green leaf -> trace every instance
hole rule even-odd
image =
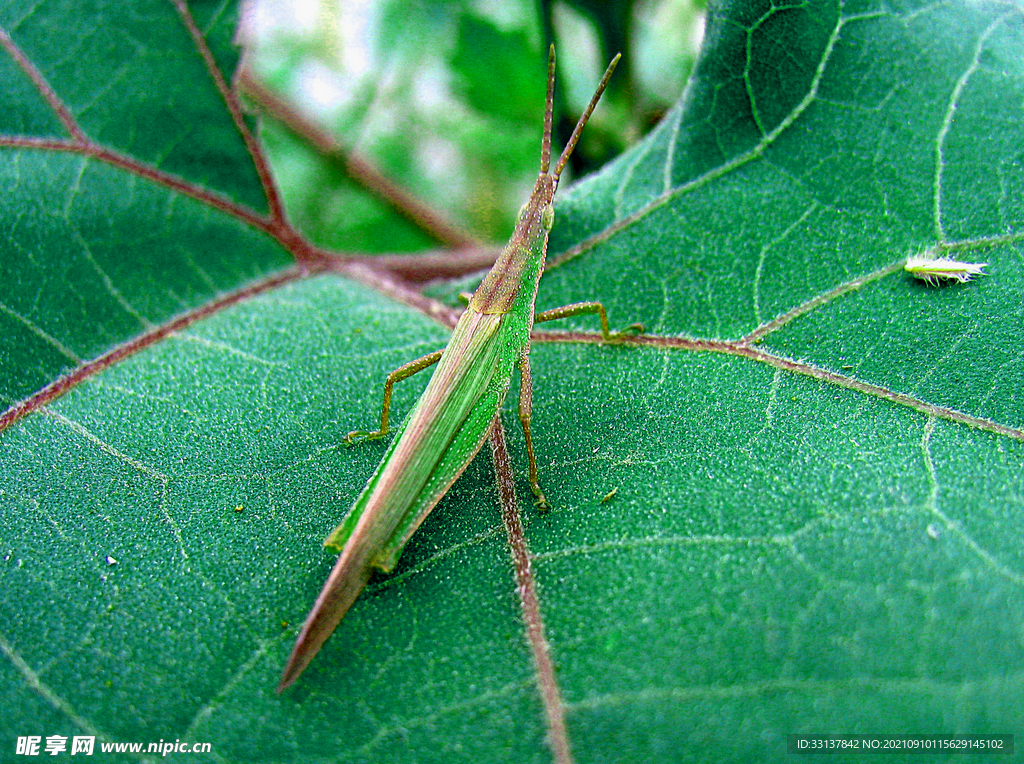
[[[509,237],[522,199],[531,190],[537,171],[538,114],[543,114],[546,65],[538,20],[532,2],[510,0],[488,14],[471,12],[471,2],[415,3],[390,0],[351,14],[339,25],[327,13],[310,36],[297,37],[289,22],[281,18],[264,39],[255,40],[253,61],[262,78],[274,82],[276,92],[288,93],[309,125],[331,136],[344,150],[366,160],[430,204],[434,210],[482,240]],[[266,130],[270,158],[282,178],[282,190],[295,226],[319,245],[365,252],[394,253],[436,247],[437,242],[350,177],[341,162],[326,162],[291,130],[271,119]]]
[[[1021,397],[1024,264],[1024,26],[1020,9],[1006,4],[778,4],[738,1],[710,8],[705,45],[685,95],[654,133],[602,172],[561,193],[537,309],[601,298],[615,327],[643,320],[648,334],[629,345],[599,346],[592,319],[546,325],[532,348],[535,447],[551,513],[532,511],[513,399],[505,414],[543,622],[576,761],[786,760],[787,733],[1015,733],[1024,707],[1019,668],[1024,662],[1024,402]],[[319,546],[372,472],[386,443],[341,447],[345,432],[374,423],[385,373],[444,344],[446,330],[374,279],[291,267],[304,251],[265,198],[254,161],[175,5],[155,1],[120,7],[11,6],[0,12],[8,99],[0,134],[3,181],[0,380],[7,404],[0,457],[0,677],[4,701],[1,747],[29,735],[96,735],[100,742],[210,742],[209,761],[550,761],[549,733],[487,455],[475,461],[411,540],[394,575],[376,577],[303,677],[281,697],[272,691],[299,626],[334,561]],[[988,275],[963,285],[929,288],[902,271],[904,259],[928,251],[989,264]],[[206,4],[192,9],[223,75],[231,74],[230,7]],[[75,143],[39,84],[46,81],[91,143]],[[414,378],[396,388],[395,413],[407,411],[427,380]]]

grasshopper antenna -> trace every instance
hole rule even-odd
[[[550,163],[553,114],[554,83],[555,73],[555,48],[553,43],[549,49],[546,107],[544,121],[541,156],[541,173],[546,175],[549,171]]]
[[[573,151],[583,129],[590,117],[606,87],[621,57],[620,52],[610,62],[600,83],[588,106],[580,118],[554,169],[553,175],[557,180]],[[549,113],[554,62],[554,49],[552,45],[549,61]],[[546,162],[542,157],[542,161],[546,168]]]

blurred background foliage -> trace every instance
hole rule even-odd
[[[704,22],[704,0],[636,0],[553,2],[510,0],[256,0],[246,8],[241,33],[251,79],[288,104],[311,125],[438,211],[445,219],[480,242],[504,241],[536,177],[544,102],[546,51],[552,41],[557,48],[556,143],[563,146],[610,58],[621,50],[623,60],[575,155],[569,174],[578,177],[597,169],[647,133],[681,94],[699,48]],[[341,160],[328,158],[282,122],[269,117],[274,111],[249,87],[253,107],[264,116],[262,134],[292,222],[318,245],[344,251],[395,253],[428,249],[445,243],[395,213],[388,203],[352,178]]]

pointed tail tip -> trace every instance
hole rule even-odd
[[[303,672],[309,661],[302,662],[295,660],[294,654],[287,663],[282,673],[281,678],[275,692],[279,695],[296,681]]]
[[[295,682],[303,673],[322,646],[323,640],[311,645],[307,635],[307,629],[304,628],[297,640],[282,672],[281,677],[275,693],[280,694]]]
[[[281,677],[276,689],[276,694],[280,695],[299,678],[308,666],[319,649],[319,644],[311,653],[306,638],[306,629],[304,628],[297,640],[282,672]]]
[[[281,678],[276,688],[275,692],[279,695],[282,693],[297,679],[300,672],[295,672],[290,662],[289,663],[282,673]]]
[[[276,691],[279,695],[299,678],[330,636],[367,583],[371,575],[372,563],[368,563],[360,554],[352,554],[348,551],[352,541],[351,537],[323,587],[298,636],[286,664]]]

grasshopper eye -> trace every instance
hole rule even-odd
[[[549,205],[544,208],[542,215],[542,224],[545,230],[549,231],[552,229],[554,221],[554,213],[553,206]]]

